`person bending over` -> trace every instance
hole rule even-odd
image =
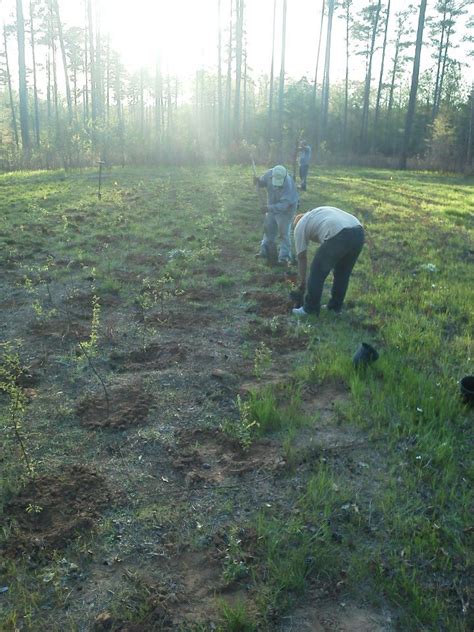
[[[298,264],[298,274],[299,286],[305,293],[303,306],[292,310],[296,316],[306,316],[312,314],[319,315],[322,292],[325,280],[332,269],[334,273],[334,277],[328,309],[340,313],[348,286],[351,273],[364,244],[364,230],[358,219],[352,215],[338,208],[327,206],[322,206],[297,216],[293,222],[295,246]],[[321,244],[316,253],[311,264],[307,281],[307,250],[310,240]]]

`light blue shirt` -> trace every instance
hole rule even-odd
[[[259,178],[259,186],[267,189],[268,210],[271,212],[277,213],[292,212],[296,211],[298,203],[298,193],[292,177],[288,173],[284,181],[283,186],[279,187],[275,187],[272,183],[272,170],[268,170],[264,175]]]
[[[310,146],[306,145],[305,147],[299,149],[299,164],[300,166],[304,166],[309,165],[311,158],[312,154],[312,150]]]

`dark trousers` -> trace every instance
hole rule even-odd
[[[299,175],[301,182],[301,188],[306,191],[306,184],[307,176],[309,168],[309,165],[300,165],[299,170]]]
[[[360,226],[343,229],[332,238],[323,243],[317,251],[312,261],[305,295],[304,308],[307,313],[319,314],[321,297],[325,280],[331,270],[334,270],[334,279],[331,292],[331,298],[328,304],[328,308],[337,311],[341,309],[348,287],[350,275],[364,244],[364,229]]]

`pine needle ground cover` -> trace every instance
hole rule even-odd
[[[288,270],[267,267],[254,258],[263,227],[249,168],[230,167],[206,169],[114,169],[105,173],[100,201],[96,172],[29,172],[0,175],[1,438],[0,625],[1,630],[333,630],[472,630],[472,411],[460,398],[458,381],[473,370],[473,180],[457,176],[377,170],[313,169],[301,210],[333,204],[357,215],[367,228],[367,243],[356,266],[341,317],[323,311],[320,319],[297,322],[290,315]],[[376,346],[381,358],[365,372],[356,372],[350,359],[362,340]]]

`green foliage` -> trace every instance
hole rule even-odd
[[[7,342],[0,345],[0,392],[4,392],[9,397],[9,402],[6,414],[1,416],[7,438],[10,434],[13,437],[21,456],[26,473],[31,477],[34,475],[34,467],[26,445],[26,440],[27,436],[23,429],[23,423],[26,405],[26,397],[23,390],[18,382],[24,370],[21,364],[18,353],[14,350],[12,344]]]

